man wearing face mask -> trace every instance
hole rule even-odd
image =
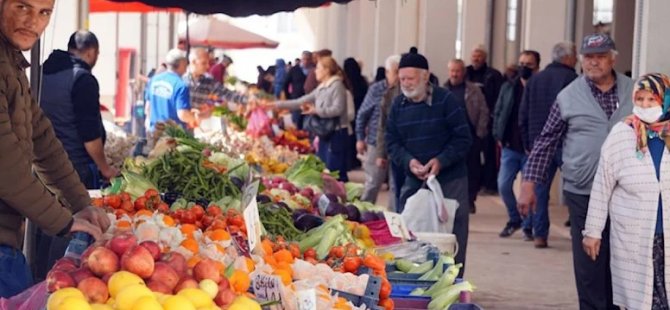
[[[631,79],[614,71],[616,53],[613,40],[605,34],[592,34],[584,37],[581,46],[581,62],[584,74],[573,81],[559,93],[540,136],[536,138],[524,172],[518,206],[520,213],[524,215],[534,211],[536,202],[535,189],[536,185],[546,182],[549,167],[559,145],[563,147],[562,165],[563,193],[570,212],[571,232],[574,272],[581,309],[620,309],[613,305],[610,269],[609,234],[609,224],[603,230],[600,254],[596,260],[592,260],[582,249],[582,237],[592,186],[600,155],[601,148],[611,128],[623,118],[631,114],[633,107],[631,96],[633,89],[633,83]]]
[[[492,133],[502,149],[500,168],[497,181],[500,195],[507,209],[508,215],[508,221],[499,236],[505,238],[511,236],[516,230],[523,228],[524,240],[532,242],[532,227],[530,218],[522,219],[516,207],[517,203],[512,187],[517,175],[524,167],[527,157],[524,150],[518,121],[519,109],[526,84],[533,74],[539,72],[540,54],[532,49],[521,52],[519,59],[519,75],[513,80],[503,84],[495,108]]]

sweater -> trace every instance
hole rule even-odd
[[[341,128],[350,128],[350,121],[347,100],[347,91],[342,80],[339,76],[334,76],[320,85],[312,92],[297,99],[277,102],[277,107],[281,109],[298,110],[305,103],[314,103],[317,116],[323,118],[327,118],[340,117],[340,124]]]
[[[368,145],[377,146],[377,132],[379,123],[381,116],[380,110],[384,95],[388,88],[388,83],[386,79],[373,83],[369,88],[361,106],[357,113],[356,119],[355,130],[356,136],[358,141],[365,141]]]

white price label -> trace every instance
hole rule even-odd
[[[270,275],[262,274],[257,273],[253,278],[253,289],[257,300],[264,302],[271,302],[275,301],[280,303],[279,305],[270,307],[273,309],[282,309],[283,299],[283,285],[279,277]]]
[[[307,290],[301,290],[297,292],[298,304],[298,310],[316,310],[317,306],[316,291],[315,289],[309,289]]]
[[[256,197],[259,189],[259,184],[260,184],[259,180],[256,180],[245,187],[243,191],[242,196],[241,202],[243,207],[248,207],[252,201],[256,201]],[[251,180],[251,175],[249,175],[249,180]],[[251,174],[251,169],[250,172]]]
[[[249,246],[249,251],[253,252],[256,247],[260,242],[261,230],[261,225],[257,203],[255,199],[253,199],[243,212],[245,223],[247,230],[247,234]]]
[[[409,239],[410,235],[405,223],[401,215],[397,213],[385,211],[384,216],[388,227],[392,236],[399,238],[405,239]]]

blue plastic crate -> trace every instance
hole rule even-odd
[[[418,288],[429,289],[433,284],[425,283],[427,284],[392,284],[391,297],[394,298],[398,297],[401,298],[409,298],[426,299],[430,300],[430,296],[410,296],[411,292]]]

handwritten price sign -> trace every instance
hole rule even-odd
[[[270,307],[273,309],[284,309],[281,305],[283,301],[283,285],[279,277],[270,275],[260,274],[256,274],[253,279],[253,287],[254,293],[259,301],[267,302],[271,302],[275,301],[280,304]]]

